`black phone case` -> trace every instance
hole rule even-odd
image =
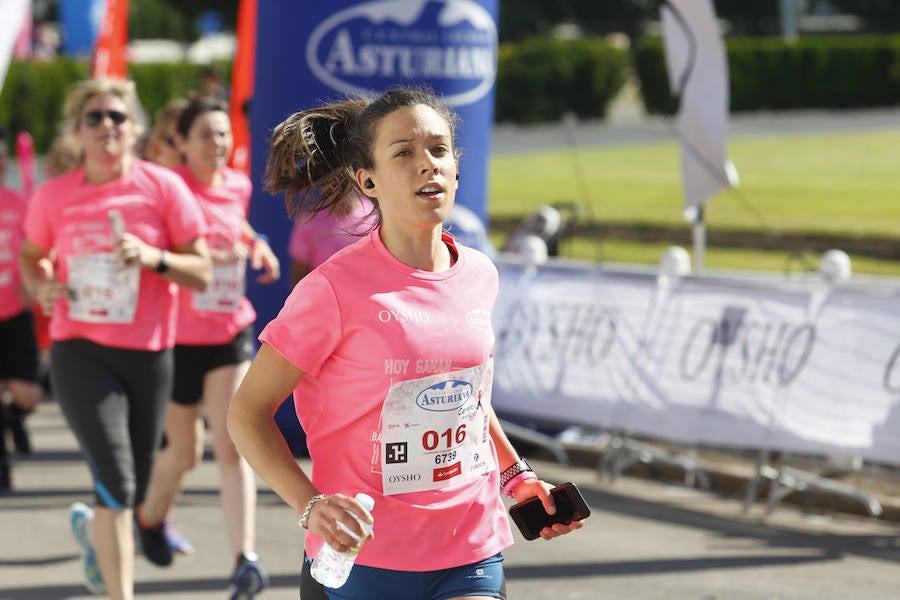
[[[557,509],[556,515],[548,515],[544,509],[538,497],[531,498],[510,507],[509,514],[526,540],[532,540],[538,538],[542,529],[557,523],[567,524],[577,520],[582,520],[590,516],[590,509],[575,484],[568,482],[555,487],[551,490]]]

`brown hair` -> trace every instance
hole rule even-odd
[[[178,119],[180,115],[188,105],[189,101],[185,98],[177,98],[170,100],[156,112],[154,126],[144,151],[145,158],[156,163],[159,157],[159,148],[164,145],[172,146],[175,140],[170,140],[170,132],[176,128]]]
[[[199,116],[211,112],[222,112],[228,115],[229,111],[227,104],[222,100],[213,96],[203,95],[191,97],[183,109],[178,116],[176,128],[178,133],[183,137],[187,138],[190,128]]]
[[[286,206],[291,217],[302,211],[313,213],[331,209],[350,193],[361,192],[356,181],[355,169],[373,167],[372,150],[376,125],[385,117],[398,109],[422,105],[432,108],[449,124],[452,139],[458,119],[457,115],[427,87],[403,87],[389,90],[375,98],[351,98],[293,114],[274,129],[265,174],[265,189],[272,193],[284,192]],[[453,147],[457,159],[459,152]]]

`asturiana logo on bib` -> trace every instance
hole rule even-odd
[[[458,380],[449,380],[428,387],[418,394],[416,398],[416,404],[425,410],[442,412],[456,410],[463,406],[473,397],[473,387],[469,382]]]
[[[425,81],[444,92],[444,99],[450,106],[462,106],[477,102],[492,90],[496,74],[497,50],[497,30],[493,18],[484,7],[470,0],[376,0],[351,7],[331,15],[314,29],[307,43],[306,60],[314,76],[325,84],[345,94],[369,93],[373,88],[385,89],[410,80]]]

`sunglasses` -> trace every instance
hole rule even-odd
[[[101,123],[104,117],[108,117],[116,125],[120,125],[124,123],[128,117],[126,113],[115,110],[93,110],[83,114],[83,123],[87,126],[92,128],[95,127]]]

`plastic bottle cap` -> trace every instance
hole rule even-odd
[[[374,499],[370,496],[364,493],[357,493],[355,498],[367,511],[371,511],[374,507],[375,503]]]

